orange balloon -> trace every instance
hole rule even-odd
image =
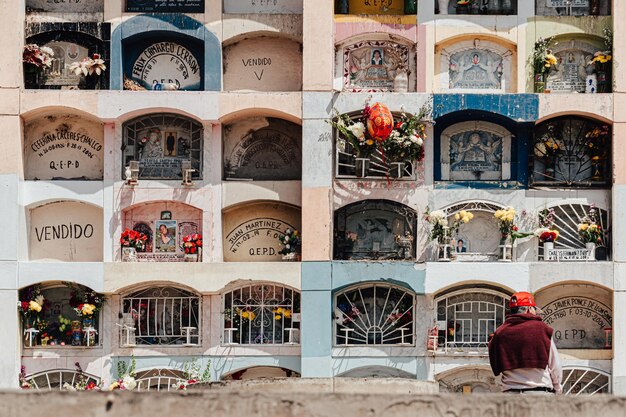
[[[393,130],[394,125],[392,113],[390,111],[386,106],[380,103],[374,103],[370,109],[370,114],[367,121],[367,127],[369,133],[373,139],[379,142],[383,142],[389,137]]]

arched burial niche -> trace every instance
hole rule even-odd
[[[104,140],[103,123],[83,116],[55,112],[51,114],[26,120],[24,127],[24,145],[25,179],[30,180],[102,180],[104,165],[103,159],[104,151]]]
[[[223,9],[225,14],[303,14],[303,0],[282,0],[260,1],[243,2],[239,0],[223,0]]]
[[[366,283],[338,291],[335,295],[334,306],[334,333],[336,346],[384,345],[411,346],[415,344],[415,296],[413,292],[401,287],[384,283]]]
[[[610,187],[611,183],[612,149],[612,128],[609,124],[578,116],[563,116],[545,121],[537,125],[535,129],[533,151],[531,155],[533,169],[531,178],[533,185],[543,186],[576,187]]]
[[[294,289],[270,283],[261,283],[241,286],[223,294],[223,345],[253,345],[258,344],[287,345],[297,345],[300,341],[300,293]]]
[[[416,54],[415,47],[408,41],[398,37],[382,36],[378,34],[370,34],[366,39],[363,34],[357,38],[351,38],[337,46],[337,76],[342,78],[343,91],[360,92],[389,91],[403,92],[416,91],[416,78],[409,75],[416,73]]]
[[[299,378],[300,374],[289,369],[271,366],[255,366],[243,369],[225,375],[221,379],[226,381],[233,380],[235,381],[240,380],[252,380],[282,378]]]
[[[29,384],[31,388],[39,390],[49,390],[47,391],[57,390],[61,391],[66,389],[63,385],[68,384],[74,386],[81,377],[86,385],[92,383],[97,387],[100,383],[100,377],[75,370],[67,369],[54,369],[36,373],[31,375],[26,376],[25,381]]]
[[[535,11],[537,16],[577,16],[600,15],[611,15],[611,0],[578,0],[567,2],[559,0],[535,0],[536,7]]]
[[[440,87],[442,91],[474,91],[483,93],[488,92],[514,92],[516,76],[515,68],[513,64],[516,53],[515,46],[511,44],[503,44],[487,39],[466,37],[462,39],[449,41],[437,47],[440,65],[439,71],[440,75]]]
[[[204,90],[204,47],[201,40],[191,36],[174,32],[154,31],[152,32],[138,34],[122,40],[124,77],[130,80],[124,83],[124,89],[171,90]],[[130,88],[131,83],[134,87]]]
[[[197,233],[202,234],[202,210],[183,203],[171,201],[160,201],[135,205],[124,210],[122,217],[123,229],[131,229],[143,233],[148,237],[145,248],[136,251],[138,260],[151,262],[158,261],[167,262],[184,261],[183,237]]]
[[[302,126],[282,119],[261,117],[255,117],[238,121],[228,125],[223,129],[224,135],[224,179],[243,180],[300,180],[302,176]]]
[[[461,287],[452,288],[436,297],[436,319],[438,330],[438,337],[437,350],[445,354],[466,353],[476,353],[486,355],[490,336],[503,323],[508,312],[508,299],[510,294],[504,292],[498,288],[485,285],[478,286],[474,285],[466,285]]]
[[[512,133],[502,126],[493,123],[475,120],[457,123],[450,126],[441,133],[439,141],[440,151],[440,180],[445,181],[484,181],[511,180],[511,165]]]
[[[538,305],[543,309],[543,320],[555,330],[553,336],[558,349],[612,349],[611,339],[613,314],[612,292],[607,289],[593,285],[581,283],[567,283],[549,287],[537,292],[535,299]]]
[[[29,260],[48,260],[72,262],[98,262],[103,260],[103,212],[101,208],[85,203],[69,201],[62,201],[49,203],[33,208],[29,211]]]
[[[600,239],[596,244],[595,255],[595,259],[600,260],[605,260],[610,259],[611,253],[611,231],[610,216],[608,211],[589,204],[573,203],[565,203],[548,206],[546,210],[553,210],[554,226],[560,233],[559,237],[554,243],[554,249],[582,249],[586,248],[586,244],[581,238],[579,234],[579,225],[587,221],[591,221],[598,225],[601,230]],[[539,253],[545,260],[546,255],[543,245],[539,246]]]
[[[238,205],[224,210],[223,214],[224,256],[224,261],[254,262],[265,261],[281,261],[280,251],[282,247],[278,238],[288,229],[301,231],[301,208],[278,202],[258,201]]]
[[[190,118],[170,113],[155,113],[135,118],[123,124],[123,155],[122,178],[125,174],[125,168],[133,161],[139,161],[139,179],[151,179],[178,180],[182,179],[183,162],[189,161],[194,171],[192,175],[194,179],[202,179],[202,171],[203,129],[202,124]]]
[[[23,336],[23,347],[28,348],[48,347],[61,348],[69,348],[73,347],[92,348],[101,346],[101,313],[105,300],[104,296],[83,285],[71,283],[47,283],[31,285],[19,291],[19,308],[21,319],[21,328]],[[37,306],[42,308],[37,312]]]
[[[494,376],[492,370],[487,367],[461,366],[439,374],[435,378],[439,385],[440,393],[461,393],[465,394],[470,393],[495,393],[501,391],[497,384]]]
[[[202,335],[201,296],[185,289],[171,286],[154,286],[122,295],[122,305],[120,335],[121,347],[131,347],[135,345],[185,346],[200,346]]]
[[[353,378],[394,378],[415,379],[415,375],[403,370],[396,368],[384,366],[371,365],[352,369],[336,376],[338,377]]]
[[[300,91],[302,87],[302,45],[294,40],[272,36],[257,36],[239,40],[223,46],[224,86],[224,91],[240,91],[244,90],[259,91]]]
[[[178,390],[178,384],[189,381],[184,372],[179,370],[163,368],[155,368],[153,369],[144,370],[136,373],[137,391],[173,391]]]
[[[341,260],[386,259],[415,259],[415,251],[414,238],[416,234],[416,212],[408,206],[388,200],[366,200],[351,204],[336,210],[334,218],[334,259]]]

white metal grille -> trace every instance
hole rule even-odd
[[[224,307],[224,334],[223,344],[299,344],[299,332],[300,294],[295,290],[282,286],[270,284],[257,284],[240,287],[223,295]]]
[[[384,284],[369,284],[339,292],[335,298],[335,340],[337,346],[364,345],[414,345],[414,295],[404,289]]]
[[[136,391],[165,391],[176,390],[178,384],[186,381],[182,372],[180,371],[168,369],[153,369],[153,370],[138,372],[136,380],[137,384]]]
[[[487,353],[489,337],[504,322],[506,311],[506,295],[490,290],[484,290],[479,292],[455,292],[437,300],[437,320],[439,329],[438,350],[447,353]]]
[[[63,390],[63,385],[67,383],[73,386],[78,380],[81,375],[82,374],[74,370],[62,369],[57,369],[37,373],[26,377],[26,381],[31,384],[32,388],[40,390]],[[101,380],[97,377],[83,372],[82,375],[86,384],[93,382],[98,386]]]
[[[564,367],[563,372],[563,393],[566,395],[583,395],[606,394],[611,392],[611,375],[605,372],[588,368]]]
[[[585,248],[585,243],[579,237],[578,230],[578,226],[591,208],[591,205],[579,204],[563,204],[550,207],[554,210],[555,226],[560,233],[559,238],[554,242],[554,247],[558,249],[580,249]],[[607,247],[607,256],[609,253],[610,235],[609,237],[610,228],[608,211],[596,208],[597,212],[597,220],[603,231],[602,243],[597,245]],[[543,247],[540,247],[540,255],[543,255]]]
[[[134,320],[136,344],[145,345],[196,345],[200,343],[201,333],[200,297],[187,291],[171,287],[159,287],[145,290],[134,293],[122,299],[122,309],[124,314],[130,314]],[[126,339],[126,335],[122,334],[122,344]]]

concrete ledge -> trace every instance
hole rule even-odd
[[[505,395],[501,394],[485,395],[431,395],[423,396],[409,395],[297,394],[277,394],[242,392],[188,392],[184,393],[149,392],[137,394],[127,392],[97,393],[23,391],[0,393],[0,416],[48,415],[51,410],[63,410],[64,415],[82,415],[88,410],[89,416],[131,416],[136,417],[162,415],[257,416],[287,417],[296,416],[318,417],[353,416],[384,417],[424,416],[431,417],[472,417],[476,416],[507,417],[551,417],[558,415],[571,417],[596,416],[626,416],[626,398],[603,396],[563,396]]]

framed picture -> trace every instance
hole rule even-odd
[[[165,131],[165,137],[163,153],[164,157],[176,157],[176,145],[177,141],[176,136],[177,132],[173,131]]]
[[[176,253],[176,244],[177,222],[174,220],[159,220],[155,222],[155,233],[154,242],[155,252],[160,253]]]
[[[172,215],[171,211],[163,211],[162,210],[160,219],[163,220],[170,220],[172,219]]]

